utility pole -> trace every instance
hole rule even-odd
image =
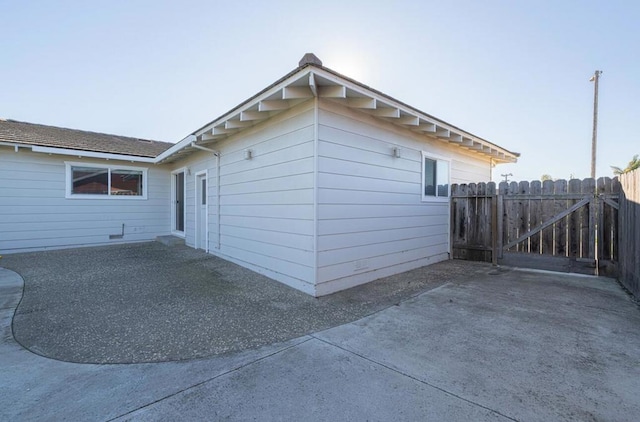
[[[505,178],[504,182],[509,182],[508,178],[509,176],[513,176],[513,174],[512,173],[508,173],[506,174],[501,174],[501,176]]]
[[[594,89],[594,96],[593,119],[592,146],[591,169],[591,178],[596,178],[596,162],[597,140],[597,132],[598,110],[598,88],[599,78],[602,73],[600,70],[596,70],[594,74],[590,79],[590,81],[595,82]]]

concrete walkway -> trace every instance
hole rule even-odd
[[[22,292],[23,279],[14,272],[0,268],[0,322],[2,333],[0,345],[0,420],[220,420],[453,421],[514,420],[533,421],[584,420],[635,421],[640,411],[640,309],[612,280],[517,271],[497,271],[488,266],[470,280],[453,281],[357,321],[276,344],[210,358],[179,362],[132,364],[76,364],[47,359],[27,351],[15,342],[11,331],[11,319]]]

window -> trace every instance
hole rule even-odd
[[[423,161],[422,198],[423,200],[444,199],[449,197],[450,173],[450,164],[448,160],[432,156],[427,155],[423,152],[422,156]]]
[[[203,177],[201,181],[201,205],[206,205],[207,203],[207,195],[206,178]]]
[[[92,164],[78,163],[65,163],[67,170],[67,198],[107,198],[118,197],[127,198],[131,197],[138,198],[146,198],[146,169],[120,166],[108,166]]]

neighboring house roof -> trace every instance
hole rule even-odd
[[[0,143],[4,142],[13,144],[28,145],[61,149],[83,151],[140,157],[154,158],[174,145],[172,143],[149,140],[64,128],[16,121],[0,119]]]
[[[321,61],[314,54],[307,53],[302,59],[296,69],[225,114],[205,125],[157,157],[157,162],[170,162],[184,157],[202,148],[239,132],[311,98],[320,97],[361,111],[378,118],[408,129],[429,138],[445,142],[490,158],[496,163],[516,162],[520,154],[508,150],[410,106],[368,86],[323,66]]]

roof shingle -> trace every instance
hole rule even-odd
[[[69,149],[73,150],[98,152],[132,156],[149,157],[154,158],[174,145],[173,143],[134,138],[108,134],[57,127],[9,120],[0,120],[0,142],[7,142],[19,144]]]

